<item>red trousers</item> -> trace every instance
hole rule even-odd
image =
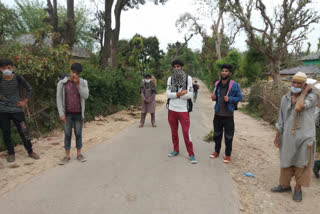
[[[189,112],[177,112],[169,110],[168,120],[171,128],[172,140],[174,148],[175,151],[179,152],[179,142],[178,129],[179,125],[178,122],[180,121],[181,126],[186,147],[189,154],[189,156],[194,156],[192,140],[191,141],[190,130],[190,125]]]

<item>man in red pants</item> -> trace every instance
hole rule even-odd
[[[179,139],[178,132],[179,120],[181,125],[184,139],[188,153],[189,153],[190,161],[193,164],[197,163],[193,150],[193,146],[190,134],[190,122],[188,109],[187,107],[188,103],[188,99],[191,99],[193,95],[192,77],[188,75],[182,70],[184,63],[177,59],[172,61],[173,75],[168,78],[166,94],[168,99],[168,108],[169,112],[168,119],[171,129],[172,139],[174,150],[167,156],[172,157],[179,155]]]

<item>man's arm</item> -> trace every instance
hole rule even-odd
[[[167,98],[171,99],[178,98],[178,95],[177,97],[178,91],[177,93],[175,92],[171,92],[171,77],[169,77],[167,81],[167,85],[166,94]]]
[[[316,105],[317,98],[315,94],[314,96],[312,95],[308,96],[307,95],[311,90],[311,86],[309,85],[307,85],[301,93],[297,100],[295,107],[295,111],[297,112],[301,112],[306,108],[313,107],[311,106]],[[307,97],[307,100],[306,98]]]
[[[26,89],[26,94],[25,98],[21,101],[18,102],[16,106],[23,107],[27,104],[29,100],[32,95],[32,86],[26,81],[24,77],[19,75],[19,76],[15,77],[18,78],[18,82]]]
[[[81,81],[79,87],[78,86],[79,93],[81,98],[87,99],[89,95],[89,90],[88,85],[86,80],[82,80],[84,81]]]
[[[236,92],[235,96],[229,96],[228,94],[229,102],[232,103],[236,103],[241,101],[242,99],[242,95],[240,87],[237,83],[233,83],[235,84],[231,87],[236,87]]]
[[[190,76],[188,76],[188,79],[187,90],[182,91],[182,94],[180,98],[185,100],[190,99],[193,97],[193,92],[192,77]]]

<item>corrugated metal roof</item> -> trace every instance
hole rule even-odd
[[[317,65],[300,65],[300,66],[292,68],[281,70],[280,73],[282,75],[293,75],[300,71],[305,73],[308,74],[320,74],[320,67]]]
[[[320,52],[316,52],[316,53],[311,54],[301,58],[302,61],[315,60],[320,60]]]

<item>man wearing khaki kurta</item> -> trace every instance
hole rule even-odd
[[[302,72],[298,72],[293,78],[291,86],[291,91],[282,97],[278,122],[276,125],[278,131],[275,138],[274,143],[276,147],[280,148],[280,185],[271,189],[272,192],[291,192],[290,180],[295,176],[296,184],[293,196],[294,201],[302,201],[302,193],[301,188],[302,186],[307,187],[310,185],[315,148],[315,133],[314,112],[318,99],[316,94],[311,91],[311,87],[306,84],[307,76]]]

